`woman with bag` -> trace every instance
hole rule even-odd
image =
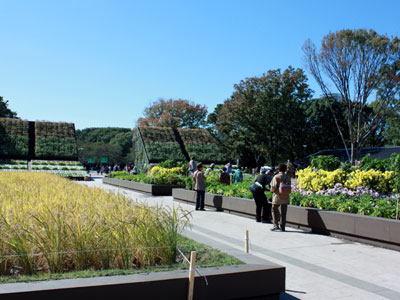
[[[274,177],[271,184],[271,191],[274,193],[273,197],[272,206],[273,220],[274,226],[270,231],[276,231],[278,230],[285,231],[286,219],[287,207],[290,202],[291,184],[291,179],[289,175],[285,173],[287,169],[286,164],[280,164],[278,168],[279,173],[276,175]],[[281,211],[279,213],[279,206]]]
[[[266,186],[270,184],[271,180],[270,174],[271,170],[269,169],[267,175],[267,170],[262,170],[261,175],[257,177],[256,181],[250,186],[250,191],[252,192],[256,205],[256,221],[266,223],[271,222],[271,206],[268,202],[265,193],[266,189],[267,190]]]

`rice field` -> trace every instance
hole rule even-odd
[[[36,274],[46,272],[55,273],[91,269],[96,270],[137,268],[154,265],[175,263],[176,257],[176,247],[179,234],[188,223],[188,213],[178,208],[170,209],[159,207],[150,207],[143,204],[135,203],[123,196],[77,184],[53,174],[27,172],[0,172],[0,275],[27,274]]]

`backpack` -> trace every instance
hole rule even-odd
[[[291,184],[286,183],[282,181],[281,181],[279,185],[279,194],[284,195],[289,195],[291,192]]]

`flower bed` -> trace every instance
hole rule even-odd
[[[124,171],[115,172],[111,173],[108,177],[118,179],[149,184],[158,184],[179,185],[183,185],[187,182],[187,178],[184,174],[186,172],[184,167],[166,168],[156,166],[147,174],[130,174]]]

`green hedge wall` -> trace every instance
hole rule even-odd
[[[185,160],[185,158],[181,150],[180,145],[176,142],[157,142],[153,141],[151,142],[147,142],[145,145],[146,149],[150,162],[157,162],[164,161],[170,159],[181,160]]]
[[[205,163],[222,163],[227,161],[227,157],[224,151],[220,149],[216,140],[207,130],[203,129],[197,129],[180,128],[178,131],[181,137],[187,151],[190,157],[196,157],[197,161]]]
[[[197,144],[189,144],[185,146],[185,147],[190,157],[196,157],[196,161],[206,163],[222,163],[227,161],[226,156],[218,147],[217,145],[209,144],[203,144],[205,145]]]
[[[140,172],[146,172],[149,164],[149,162],[146,156],[144,147],[143,146],[141,138],[140,140],[140,135],[138,130],[137,129],[134,133],[133,139],[134,145],[133,143],[134,149],[133,148],[134,153],[134,157],[135,165]]]
[[[75,131],[74,124],[70,123],[37,122],[35,122],[35,158],[69,158],[73,159],[77,158],[77,147],[75,135]]]
[[[177,143],[174,132],[172,128],[162,127],[140,127],[139,129],[144,142],[144,143],[157,141],[158,142],[166,142]]]
[[[27,121],[23,121],[18,119],[4,118],[0,118],[0,155],[7,156],[18,156],[22,157],[28,155],[29,147],[29,138],[28,134],[29,124]]]
[[[35,144],[35,158],[56,158],[60,157],[65,158],[77,158],[77,153],[76,140],[73,138],[46,137],[45,137],[36,137]]]

